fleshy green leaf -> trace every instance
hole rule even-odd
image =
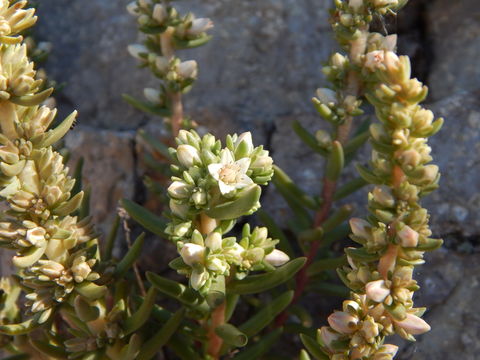
[[[255,344],[249,347],[242,351],[233,358],[235,360],[247,360],[260,359],[263,354],[267,353],[270,349],[276,342],[282,332],[282,328],[278,328],[264,336]]]
[[[138,329],[147,321],[149,317],[153,307],[155,304],[155,300],[157,293],[157,289],[153,287],[150,287],[145,298],[144,298],[142,303],[138,310],[126,320],[123,330],[124,330],[125,335],[131,334]]]
[[[145,233],[141,233],[137,238],[122,260],[117,264],[115,271],[115,278],[119,279],[123,278],[129,269],[130,269],[141,254],[141,251],[144,243]]]
[[[248,336],[232,325],[227,323],[228,324],[223,324],[215,328],[215,332],[218,336],[224,340],[226,344],[232,345],[236,347],[242,347],[246,345],[248,341]]]
[[[165,236],[164,231],[166,224],[165,220],[161,219],[153,213],[142,206],[137,204],[132,201],[124,198],[121,202],[124,208],[132,218],[136,221],[147,230],[157,235],[161,236]]]
[[[155,115],[162,117],[166,117],[171,115],[171,111],[169,109],[155,105],[152,104],[144,101],[138,100],[131,96],[126,94],[123,94],[122,96],[124,100],[132,106],[139,110]]]
[[[324,354],[319,344],[312,338],[304,334],[300,334],[300,337],[302,342],[310,354],[317,360],[327,360],[330,358],[325,354]]]
[[[251,185],[251,186],[240,192],[235,200],[226,202],[218,205],[206,211],[206,214],[210,217],[220,220],[226,220],[235,219],[247,214],[251,209],[255,207],[258,202],[260,198],[261,192],[260,186],[256,185]]]

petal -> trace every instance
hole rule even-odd
[[[208,165],[208,170],[210,174],[215,180],[219,181],[219,173],[223,165],[219,163],[217,164],[212,164]]]
[[[251,159],[249,158],[243,158],[238,160],[234,163],[237,164],[240,168],[240,172],[241,174],[245,174],[248,170],[251,162]]]
[[[221,160],[221,164],[226,165],[226,164],[230,164],[234,162],[234,159],[232,154],[230,150],[226,149],[223,149],[220,154]]]
[[[223,181],[220,181],[218,182],[220,191],[223,195],[225,195],[235,190],[235,186],[225,184]]]
[[[252,184],[253,184],[253,180],[249,177],[246,175],[242,174],[238,176],[237,177],[236,182],[234,186],[236,187],[234,188],[240,189]]]

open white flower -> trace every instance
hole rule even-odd
[[[252,179],[246,174],[250,165],[250,158],[242,158],[236,161],[234,161],[231,151],[224,149],[221,154],[221,159],[220,163],[209,164],[208,168],[209,172],[214,179],[219,183],[220,192],[224,195],[230,193],[235,190],[244,188],[253,183]]]

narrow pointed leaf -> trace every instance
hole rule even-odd
[[[0,333],[3,334],[12,336],[26,334],[33,330],[34,328],[38,326],[38,323],[35,317],[30,319],[25,321],[21,323],[14,324],[0,325]]]
[[[151,114],[163,117],[169,116],[171,115],[171,111],[169,109],[158,106],[144,101],[138,100],[133,97],[126,94],[121,95],[125,101],[135,108],[144,112],[151,113]]]
[[[160,236],[164,236],[164,230],[166,226],[165,220],[160,218],[150,211],[132,201],[125,199],[121,200],[122,205],[131,217],[147,230],[155,234]]]
[[[321,147],[315,136],[313,135],[300,124],[300,122],[295,120],[292,124],[292,127],[296,134],[300,137],[302,141],[314,151],[324,156],[328,156],[329,150],[325,148]]]
[[[140,335],[136,334],[133,334],[130,339],[129,344],[125,345],[121,352],[119,360],[127,360],[136,359],[137,356],[141,348],[142,342]]]
[[[157,289],[154,287],[150,287],[145,298],[144,298],[142,303],[138,310],[131,316],[127,319],[123,328],[125,335],[131,334],[138,329],[147,321],[150,316],[153,307],[155,303],[155,299],[157,294]]]
[[[201,46],[205,44],[209,41],[211,40],[212,36],[208,35],[204,35],[196,39],[190,40],[186,40],[180,39],[176,37],[173,38],[174,47],[177,49],[188,49],[197,47]]]
[[[262,355],[270,351],[271,347],[275,344],[277,340],[280,336],[282,332],[282,328],[277,328],[263,337],[254,345],[249,347],[242,351],[233,358],[235,360],[247,360],[260,359]]]
[[[184,316],[184,309],[182,308],[174,314],[158,332],[151,338],[143,344],[140,352],[137,357],[137,360],[149,360],[153,358],[156,354],[169,340],[179,327]]]
[[[39,105],[40,104],[50,97],[54,90],[54,88],[50,88],[38,93],[37,93],[33,95],[15,96],[12,97],[8,100],[10,101],[17,105],[26,106],[30,107],[31,106]]]
[[[112,254],[120,223],[120,218],[117,214],[113,223],[109,233],[106,240],[106,243],[103,255],[104,260],[108,261],[112,258]]]
[[[275,165],[274,166],[274,179],[276,187],[287,193],[301,205],[307,207],[311,209],[318,209],[318,204],[313,198],[308,195],[302,190],[296,186],[294,182],[282,169]]]
[[[66,133],[70,130],[75,121],[77,115],[77,111],[74,111],[54,129],[50,130],[41,137],[39,143],[35,143],[33,144],[40,148],[51,146],[64,137]]]
[[[287,281],[291,278],[304,266],[306,259],[304,258],[296,258],[273,271],[259,275],[255,275],[249,276],[242,280],[234,280],[229,283],[227,289],[228,293],[241,294],[252,294],[266,291],[279,285]]]
[[[357,177],[338,188],[334,195],[334,201],[336,201],[340,200],[344,198],[367,185],[368,183],[365,179],[361,177]]]
[[[41,246],[43,247],[33,247],[35,246],[30,247],[27,251],[21,254],[21,256],[14,256],[12,259],[13,264],[17,267],[20,268],[24,268],[28,267],[32,265],[41,258],[41,257],[45,252],[46,246],[46,242]]]
[[[342,257],[334,258],[330,258],[318,260],[312,263],[308,268],[307,273],[309,277],[312,276],[316,275],[324,271],[329,270],[335,270],[335,269],[344,265],[347,264],[347,260],[346,256],[340,256]]]
[[[50,358],[57,359],[66,359],[68,358],[68,354],[65,350],[64,348],[50,344],[50,343],[44,341],[34,340],[32,339],[30,340],[33,346],[40,352],[46,355]]]
[[[332,149],[328,157],[327,164],[326,172],[326,176],[329,180],[333,181],[337,181],[343,169],[344,165],[344,154],[342,144],[338,141],[332,141]]]
[[[288,291],[277,297],[272,301],[264,306],[261,310],[254,315],[248,320],[240,326],[239,325],[239,330],[250,338],[257,334],[272,322],[276,317],[279,314],[290,304],[293,297],[293,291]]]
[[[54,209],[53,210],[53,214],[61,216],[65,216],[69,215],[75,211],[81,206],[83,200],[84,194],[83,190],[75,195],[66,202],[59,206]]]
[[[316,342],[316,340],[304,334],[300,334],[300,337],[302,342],[310,354],[317,360],[329,360],[329,358],[326,354],[325,355],[321,349],[320,345]]]
[[[156,274],[151,272],[147,272],[146,276],[149,282],[154,286],[162,293],[178,300],[184,304],[191,306],[199,304],[203,301],[197,292],[189,288],[184,285],[169,279],[167,279]]]
[[[141,254],[141,249],[142,251],[145,235],[145,233],[141,233],[137,238],[122,260],[117,264],[115,271],[115,278],[119,279],[123,278],[129,269],[130,269]]]

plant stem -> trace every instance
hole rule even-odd
[[[180,131],[183,119],[183,111],[182,96],[181,92],[170,92],[168,95],[169,97],[172,114],[170,117],[170,121],[171,129],[173,137],[176,137]],[[160,42],[163,55],[169,60],[172,60],[174,57],[174,49],[172,39],[174,31],[174,27],[170,27],[160,35]]]
[[[217,307],[212,313],[209,327],[207,337],[208,335],[208,344],[207,353],[215,360],[220,359],[220,351],[223,344],[223,340],[216,334],[215,329],[220,325],[224,324],[225,320],[225,313],[226,305],[225,301]]]
[[[322,194],[323,204],[316,214],[314,219],[313,228],[320,227],[328,217],[333,205],[334,194],[337,186],[337,182],[324,177],[323,181]],[[309,250],[305,255],[307,259],[305,264],[296,277],[294,296],[290,305],[295,304],[303,293],[308,282],[308,276],[307,272],[308,268],[314,260],[320,246],[320,241],[318,240],[312,243]],[[349,54],[350,61],[354,64],[358,64],[361,60],[361,56],[365,53],[366,47],[367,29],[362,29],[363,33],[358,39],[352,41]],[[356,69],[352,69],[348,72],[345,87],[344,97],[351,96],[358,97],[361,91],[361,83]],[[353,116],[347,116],[343,124],[338,127],[336,136],[336,140],[345,145],[349,138],[352,127],[353,120]],[[283,326],[288,317],[288,308],[278,316],[275,323],[277,327]]]

